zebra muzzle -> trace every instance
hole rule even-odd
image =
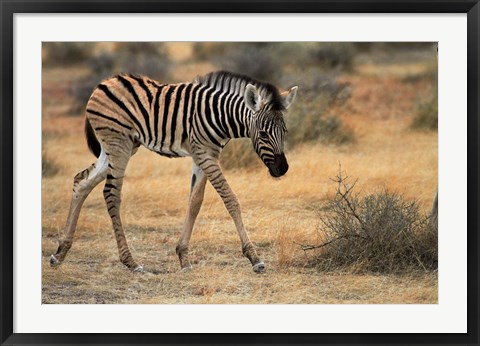
[[[288,170],[289,166],[286,159],[285,155],[283,153],[281,154],[275,154],[274,159],[273,163],[272,163],[267,166],[269,170],[270,175],[273,177],[280,177],[284,175]]]

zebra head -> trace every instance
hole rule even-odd
[[[271,176],[276,177],[281,177],[287,172],[289,167],[284,152],[284,139],[287,131],[284,119],[284,113],[291,105],[295,99],[298,87],[296,86],[291,88],[287,91],[279,94],[272,98],[271,95],[266,95],[258,90],[254,85],[248,84],[245,89],[244,98],[246,105],[252,113],[252,120],[250,124],[250,137],[256,152],[268,169]]]

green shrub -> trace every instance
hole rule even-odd
[[[311,66],[322,69],[325,73],[333,68],[337,72],[345,69],[351,70],[354,64],[354,60],[357,50],[361,45],[353,43],[307,42],[198,42],[193,45],[193,58],[197,61],[207,61],[216,65],[220,68],[229,70],[276,83],[286,71],[294,70],[300,72]]]
[[[142,74],[155,79],[167,80],[172,65],[164,46],[160,43],[135,42],[129,43],[120,43],[113,52],[106,52],[92,57],[87,60],[87,64],[90,68],[90,73],[86,76],[78,80],[73,83],[70,91],[75,100],[72,106],[72,112],[81,115],[80,111],[83,110],[94,88],[104,79],[111,76],[122,73]]]
[[[411,126],[414,129],[438,130],[438,97],[436,92],[431,98],[424,102],[419,103],[417,107],[416,113],[413,119]]]
[[[126,72],[127,73],[145,75],[158,80],[163,81],[168,80],[172,64],[165,46],[163,43],[147,42],[130,42],[118,44],[114,53],[115,55],[115,62],[114,67],[120,73]]]
[[[333,69],[351,71],[354,66],[354,59],[356,52],[355,45],[351,43],[335,43],[326,42],[322,43],[318,43],[316,47],[311,50],[311,55],[313,62],[319,65],[324,69]]]
[[[221,68],[227,70],[249,76],[256,79],[273,83],[277,82],[282,73],[282,66],[280,56],[276,53],[279,46],[271,43],[259,42],[254,42],[252,43],[243,43],[239,44],[234,48],[228,49],[222,57],[216,59]]]
[[[56,65],[61,66],[78,63],[83,61],[90,56],[91,49],[88,49],[91,47],[91,43],[85,42],[43,42],[42,48],[44,51],[44,57],[43,61],[45,65],[50,66]]]
[[[286,116],[286,122],[288,131],[287,138],[287,142],[290,148],[302,143],[311,142],[319,142],[327,144],[335,144],[339,145],[349,143],[354,141],[353,132],[344,126],[339,118],[334,116],[326,116],[327,110],[332,106],[338,106],[345,102],[350,96],[350,89],[347,83],[339,83],[334,79],[321,75],[316,75],[309,80],[306,79],[293,106]]]
[[[90,73],[86,76],[75,81],[70,88],[70,93],[73,97],[74,100],[72,106],[71,111],[79,115],[83,115],[82,111],[85,109],[88,100],[96,86],[104,79],[112,75],[112,68],[115,59],[113,54],[107,53],[103,53],[90,59],[89,60],[88,64],[90,68]]]
[[[245,138],[241,139],[232,139],[226,146],[223,150],[220,157],[220,163],[222,168],[227,170],[248,168],[261,167],[262,163],[261,160],[256,153],[249,138]]]
[[[229,48],[231,44],[222,42],[194,42],[192,50],[192,56],[194,60],[199,61],[212,61],[212,59],[217,58],[225,53]]]
[[[303,245],[304,250],[317,250],[312,262],[320,271],[343,270],[354,272],[365,272],[396,273],[435,270],[438,265],[438,237],[437,230],[430,224],[428,217],[420,213],[416,200],[406,200],[401,195],[387,191],[361,196],[353,193],[355,183],[349,184],[340,172],[335,180],[337,185],[337,190],[334,198],[329,200],[326,206],[319,211],[322,232],[325,240],[323,244],[313,246]]]
[[[349,129],[344,127],[340,119],[334,116],[324,117],[321,110],[315,110],[315,108],[302,107],[288,115],[287,124],[288,132],[286,141],[290,149],[300,144],[310,142],[320,142],[326,144],[334,144],[338,145],[350,143],[354,140],[353,132]]]
[[[197,61],[207,61],[214,64],[217,69],[222,69],[246,75],[264,81],[277,84],[290,67],[296,67],[311,63],[309,47],[312,43],[288,42],[200,42],[193,45],[193,58]]]

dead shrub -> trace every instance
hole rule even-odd
[[[59,169],[55,163],[54,161],[53,161],[49,158],[48,157],[44,151],[42,151],[42,177],[50,177],[55,175],[58,173]]]
[[[320,211],[321,231],[324,237],[324,242],[319,245],[302,245],[303,250],[316,250],[312,262],[320,271],[344,270],[354,272],[396,273],[435,270],[437,266],[437,231],[430,223],[427,216],[421,214],[417,202],[413,200],[406,200],[401,195],[385,190],[381,192],[363,196],[353,192],[356,183],[349,184],[340,170],[335,180],[337,188],[334,198],[328,201],[325,209]]]
[[[411,84],[418,83],[424,81],[436,84],[438,83],[438,65],[436,61],[428,64],[426,68],[422,71],[411,73],[401,78],[402,83],[413,83]]]

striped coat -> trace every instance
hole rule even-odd
[[[161,84],[147,77],[124,74],[105,80],[96,87],[87,104],[85,130],[89,147],[97,158],[97,162],[76,175],[74,181],[74,190],[65,232],[57,251],[51,258],[51,265],[61,264],[71,246],[76,225],[83,201],[97,184],[106,179],[104,195],[115,233],[121,262],[133,270],[140,271],[144,268],[134,260],[128,247],[120,217],[121,190],[123,183],[123,176],[129,159],[142,145],[152,151],[171,158],[189,156],[193,158],[192,181],[189,205],[183,231],[176,249],[183,271],[192,268],[188,259],[188,245],[195,220],[201,207],[206,180],[210,181],[221,197],[234,222],[242,244],[242,251],[252,264],[254,271],[263,272],[264,264],[259,258],[242,223],[239,202],[227,182],[219,165],[218,160],[221,150],[231,138],[251,137],[254,149],[267,167],[271,175],[277,177],[285,174],[289,167],[282,149],[286,128],[283,115],[295,98],[297,87],[281,94],[273,85],[257,81],[246,76],[221,71],[198,77],[193,83]]]

